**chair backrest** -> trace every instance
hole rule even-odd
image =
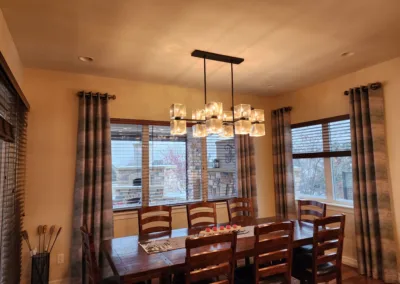
[[[255,278],[257,284],[263,278],[281,274],[285,277],[287,283],[291,283],[292,255],[292,249],[294,225],[292,221],[286,221],[284,222],[280,222],[255,226],[254,229],[255,241],[254,260]]]
[[[228,210],[229,220],[232,224],[236,223],[251,222],[255,219],[255,213],[253,205],[253,202],[251,198],[233,198],[228,200]]]
[[[220,281],[217,284],[224,284],[233,283],[234,275],[234,256],[236,249],[236,245],[237,233],[229,233],[227,234],[222,234],[207,236],[191,238],[190,237],[186,239],[186,268],[185,283],[187,284],[215,278],[222,275],[226,275],[228,280]]]
[[[81,232],[82,240],[82,252],[84,259],[86,263],[86,270],[88,271],[89,281],[90,284],[96,284],[100,283],[101,278],[100,274],[100,270],[97,263],[96,256],[95,247],[93,237],[88,231],[86,225],[85,225],[80,228]],[[82,275],[82,277],[86,277],[86,275]]]
[[[217,224],[216,213],[216,207],[215,203],[211,202],[199,202],[201,203],[188,204],[187,207],[187,212],[188,226],[189,228],[205,226],[216,225]]]
[[[326,204],[324,203],[312,200],[298,200],[298,220],[313,223],[316,217],[317,218],[321,218],[326,217]],[[309,217],[307,218],[304,217]]]
[[[313,283],[326,282],[334,279],[338,276],[337,273],[341,273],[342,256],[345,220],[345,216],[344,214],[332,216],[314,220],[313,243],[313,250],[312,271]],[[329,273],[325,273],[321,275],[318,275],[318,266],[325,264],[329,262],[334,262],[335,268]],[[328,250],[330,251],[326,254],[324,253]],[[333,227],[332,224],[338,224]]]
[[[141,234],[158,232],[167,231],[172,231],[172,222],[171,207],[163,205],[161,206],[143,207],[138,210],[138,214],[139,232]]]

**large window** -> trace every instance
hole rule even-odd
[[[111,123],[112,149],[112,184],[114,209],[127,209],[144,205],[177,204],[202,200],[203,194],[202,177],[208,176],[208,199],[224,199],[237,195],[236,184],[236,157],[233,139],[227,139],[211,136],[206,139],[207,143],[203,144],[201,138],[193,138],[190,126],[187,135],[181,136],[170,136],[170,126],[160,123],[143,122],[136,124]],[[207,166],[202,166],[207,160]]]
[[[296,198],[322,199],[326,202],[348,204],[352,204],[353,198],[352,175],[351,144],[350,122],[348,116],[341,116],[322,120],[296,124],[292,125],[293,157],[294,174],[295,192]]]

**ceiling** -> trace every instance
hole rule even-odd
[[[235,66],[235,91],[242,93],[273,95],[290,91],[345,74],[395,57],[400,56],[400,0],[350,0],[346,1],[328,0],[287,0],[283,1],[255,0],[209,0],[195,1],[173,0],[0,0],[0,5],[25,67],[41,68],[176,85],[203,88],[203,63],[201,59],[191,57],[190,53],[195,49],[203,50],[246,58],[241,65]],[[230,68],[228,64],[211,62],[207,65],[209,89],[230,90]],[[78,61],[78,56],[90,56],[96,60],[90,63]],[[354,52],[353,56],[341,57],[342,52]]]

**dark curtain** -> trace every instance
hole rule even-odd
[[[354,204],[358,266],[359,272],[375,279],[381,279],[388,283],[397,283],[398,276],[397,271],[397,246],[395,240],[395,230],[393,221],[394,217],[391,208],[391,189],[389,179],[385,132],[383,91],[379,84],[373,84],[366,87],[357,88],[349,90],[350,98],[350,112],[352,144],[353,178]]]
[[[256,179],[255,157],[254,142],[253,138],[248,135],[236,135],[235,142],[236,146],[237,160],[237,170],[238,192],[238,197],[252,198],[255,215],[258,216],[257,196]]]
[[[80,227],[85,223],[94,237],[96,252],[99,253],[101,240],[113,238],[113,221],[111,177],[111,144],[110,121],[108,107],[108,99],[100,96],[93,96],[81,96],[79,99],[79,114],[77,147],[76,170],[74,197],[72,238],[71,255],[71,283],[81,283],[82,279],[82,243],[80,231]]]
[[[294,191],[293,169],[292,146],[291,123],[290,113],[292,108],[286,107],[271,111],[272,135],[273,157],[273,169],[274,181],[276,216],[283,218],[296,218],[296,213]]]

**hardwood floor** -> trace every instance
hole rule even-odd
[[[382,281],[375,280],[359,275],[356,269],[348,266],[343,265],[342,270],[343,276],[342,280],[343,280],[342,284],[384,284],[384,282]],[[292,278],[292,284],[299,284],[300,282],[299,280]],[[153,279],[151,284],[159,284],[159,283],[158,279]],[[336,283],[336,281],[332,281],[328,284],[332,284]]]
[[[343,275],[342,278],[343,284],[381,284],[385,283],[383,281],[373,280],[360,275],[358,273],[356,269],[348,266],[343,265],[342,270]],[[293,279],[291,284],[298,284],[301,282],[300,281]],[[328,283],[336,283],[336,281],[332,281]]]

